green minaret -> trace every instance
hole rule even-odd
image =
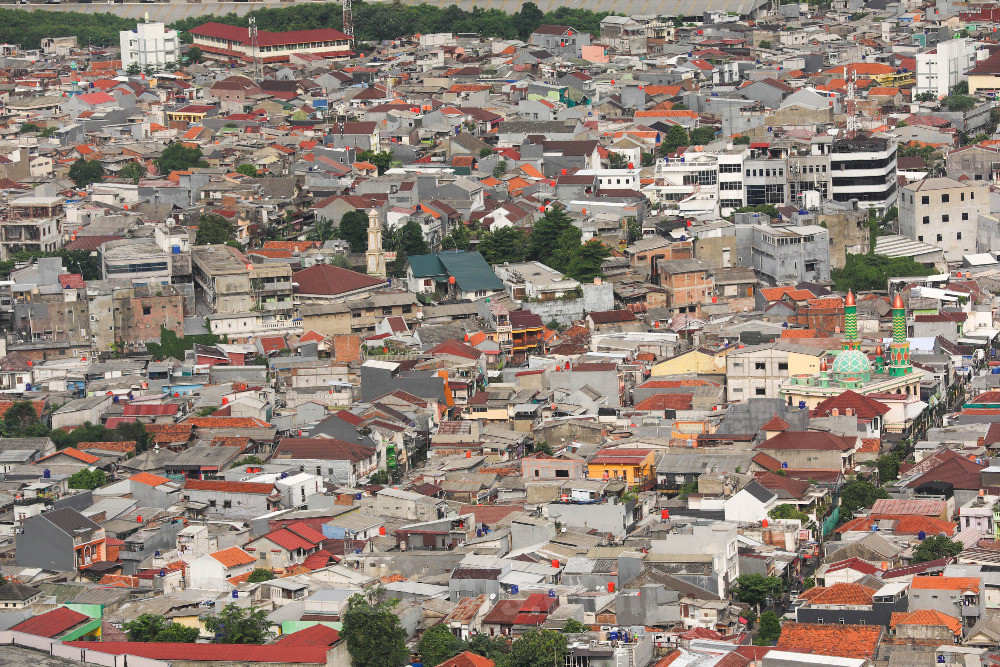
[[[892,303],[892,329],[893,341],[890,347],[890,360],[889,373],[894,376],[902,376],[912,372],[912,367],[909,358],[909,343],[906,336],[906,317],[905,308],[901,296],[897,293]]]

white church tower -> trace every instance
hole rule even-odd
[[[368,229],[368,248],[366,254],[368,275],[386,278],[386,270],[385,253],[382,247],[382,228],[380,223],[378,211],[372,208],[368,213],[369,224]]]

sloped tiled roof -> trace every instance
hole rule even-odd
[[[783,624],[781,635],[776,646],[777,650],[861,659],[873,660],[883,632],[881,626],[868,625],[792,623]]]

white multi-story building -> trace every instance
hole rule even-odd
[[[989,205],[990,187],[984,184],[970,181],[964,183],[948,178],[926,178],[903,187],[900,192],[899,205],[899,234],[914,240],[938,246],[943,249],[946,261],[953,263],[961,262],[963,256],[977,251],[979,212]]]
[[[858,136],[838,139],[833,142],[830,155],[831,199],[838,202],[857,200],[859,207],[866,208],[886,209],[896,204],[897,195],[897,145],[895,140],[879,137]]]
[[[913,95],[929,93],[939,97],[948,95],[952,87],[967,78],[966,73],[977,63],[977,51],[975,42],[966,38],[959,38],[938,43],[935,48],[916,55],[916,82]]]
[[[148,66],[160,67],[180,60],[180,43],[177,30],[167,30],[163,23],[139,23],[134,31],[120,31],[120,41],[122,68],[127,70],[131,66],[135,64],[144,69]]]

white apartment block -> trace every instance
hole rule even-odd
[[[914,95],[929,93],[939,97],[948,95],[951,88],[962,80],[966,79],[966,73],[977,63],[977,50],[974,42],[966,38],[959,38],[938,43],[936,47],[926,52],[916,54],[916,81]]]
[[[984,184],[967,184],[948,178],[926,178],[901,188],[899,202],[899,228],[900,234],[911,239],[941,247],[948,263],[959,263],[964,255],[977,252],[978,223],[980,211],[989,207],[989,187]]]
[[[148,66],[161,67],[166,64],[179,61],[181,56],[178,30],[166,30],[163,23],[139,23],[134,31],[120,31],[120,41],[122,68],[127,70],[132,64],[137,64],[141,69]]]

